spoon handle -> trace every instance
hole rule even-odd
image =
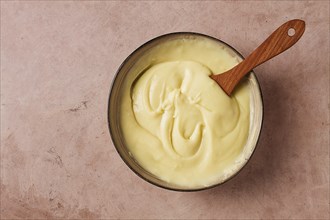
[[[215,78],[219,77],[228,82],[223,82],[227,88],[223,88],[229,95],[244,75],[248,73],[254,68],[286,50],[295,44],[300,38],[303,34],[305,29],[305,22],[299,19],[295,19],[287,22],[282,25],[276,30],[257,48],[244,60],[240,63],[230,70],[222,74],[215,75],[214,79]]]
[[[296,20],[291,20],[287,22],[282,25],[276,30],[256,49],[244,60],[240,66],[244,66],[247,71],[249,71],[261,64],[281,53],[288,49],[296,43],[300,38],[304,32],[305,28],[305,22],[301,20],[295,19]],[[244,61],[244,65],[243,64]]]

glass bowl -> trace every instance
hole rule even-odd
[[[243,56],[232,47],[223,41],[217,39],[203,34],[190,32],[177,32],[175,33],[171,33],[157,37],[145,43],[129,55],[123,62],[119,68],[114,78],[111,86],[108,107],[108,122],[110,134],[114,145],[121,158],[131,170],[143,179],[152,184],[166,189],[180,191],[195,191],[207,189],[224,183],[233,177],[244,167],[251,157],[256,147],[260,135],[263,118],[263,106],[261,90],[257,79],[253,71],[246,76],[247,81],[250,88],[250,125],[248,138],[244,149],[248,149],[248,152],[244,152],[244,161],[233,173],[211,185],[192,188],[176,185],[162,180],[146,170],[142,167],[138,163],[125,145],[125,141],[120,126],[120,112],[121,90],[124,81],[130,69],[139,59],[142,55],[150,49],[164,42],[175,39],[181,39],[190,38],[199,39],[206,38],[224,46],[228,49],[228,52],[235,54],[238,58],[240,60],[244,59]]]

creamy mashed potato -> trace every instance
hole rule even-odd
[[[120,124],[127,147],[134,159],[146,170],[164,181],[181,186],[188,187],[208,186],[226,179],[240,168],[246,162],[242,155],[249,135],[250,113],[249,86],[244,80],[229,98],[209,76],[213,74],[218,74],[235,66],[241,60],[229,48],[211,39],[205,38],[185,38],[183,39],[175,39],[164,42],[150,49],[143,54],[130,69],[123,84],[120,111]]]

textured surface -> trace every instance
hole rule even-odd
[[[168,218],[177,219],[202,218],[237,219],[241,218],[314,219],[327,219],[329,215],[329,2],[286,1],[212,2],[90,2],[29,2],[1,2],[1,218],[139,218]],[[265,112],[263,131],[257,149],[250,162],[238,176],[222,186],[205,191],[190,193],[171,192],[153,186],[143,181],[127,168],[114,149],[108,132],[106,111],[110,85],[116,70],[129,53],[146,41],[161,34],[176,31],[192,31],[204,33],[224,40],[246,55],[279,25],[292,18],[299,18],[306,21],[306,32],[298,44],[280,56],[256,69],[264,96]]]

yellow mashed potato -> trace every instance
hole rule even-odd
[[[213,74],[218,74],[231,68],[240,62],[240,58],[231,52],[227,47],[207,38],[186,38],[171,40],[160,44],[150,49],[131,67],[130,72],[125,79],[120,109],[120,124],[126,145],[132,156],[143,168],[160,179],[179,186],[189,187],[208,186],[225,179],[238,169],[245,161],[241,155],[244,149],[249,133],[250,111],[249,88],[247,83],[243,81],[230,98],[222,90],[209,76]]]

